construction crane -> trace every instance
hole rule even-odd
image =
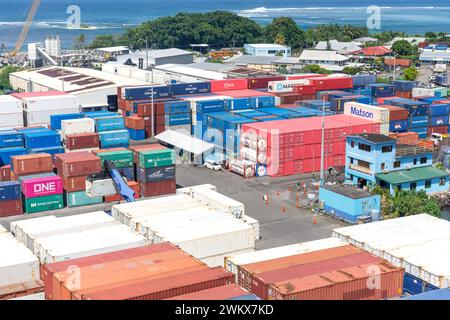
[[[16,42],[14,50],[10,53],[10,56],[15,57],[20,50],[23,45],[25,41],[31,26],[32,22],[39,7],[41,2],[41,0],[33,0],[33,3],[28,13],[28,15],[26,21],[18,38]]]

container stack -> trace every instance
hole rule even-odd
[[[99,139],[98,134],[95,133],[95,123],[93,119],[87,118],[80,118],[76,119],[69,119],[61,120],[61,138],[65,147],[65,152],[84,151],[89,151],[94,150],[99,148]]]
[[[389,131],[395,133],[402,133],[407,131],[408,127],[408,117],[409,115],[408,110],[405,109],[400,107],[389,105],[380,105],[378,106],[389,110]]]
[[[416,87],[416,83],[414,81],[400,80],[391,81],[395,88],[395,96],[403,98],[411,99],[412,97],[412,90]]]
[[[56,210],[64,208],[62,178],[53,173],[44,173],[19,177],[18,180],[21,186],[23,201],[26,214],[44,211]]]
[[[191,134],[191,107],[189,101],[171,101],[165,103],[165,129],[168,130],[182,130],[182,131]]]
[[[199,97],[187,98],[186,100],[190,102],[190,106],[192,121],[192,127],[191,131],[192,135],[202,140],[204,136],[204,131],[203,118],[211,113],[219,112],[223,112],[226,108],[226,104],[225,97],[209,96],[204,97]],[[239,109],[238,102],[234,106],[233,103],[240,100],[234,98],[232,105],[229,106],[230,110],[235,110]],[[242,109],[248,109],[247,102],[242,102],[242,105],[246,104],[246,107],[242,107]]]
[[[23,116],[23,107],[20,99],[18,99],[15,97],[7,95],[0,95],[0,129],[11,129],[17,127],[21,127],[24,125]]]
[[[372,97],[372,98],[376,98],[391,97],[395,95],[395,87],[394,85],[381,83],[376,83],[378,84],[370,84],[366,86],[366,95]]]
[[[86,179],[88,175],[100,173],[102,169],[102,166],[100,158],[88,151],[80,151],[55,155],[55,166],[57,173],[63,180],[63,187],[65,194],[66,206],[71,207],[80,206],[104,202],[102,197],[88,197],[86,193]]]
[[[448,133],[449,120],[449,116],[450,112],[449,104],[429,104],[429,119],[428,136],[431,136],[433,133],[446,134]]]
[[[125,119],[118,115],[114,116],[108,116],[92,117],[95,122],[95,129],[99,136],[100,144],[100,148],[104,149],[109,148],[129,147],[130,133],[125,128]]]
[[[357,94],[361,94],[364,95],[365,93],[365,88],[366,86],[371,84],[375,84],[377,79],[375,75],[365,74],[363,75],[356,75],[352,76],[353,82],[353,93]]]
[[[130,137],[130,139],[136,141],[140,141],[145,140],[146,136],[145,127],[145,119],[138,116],[128,116],[130,117],[125,117],[125,126],[129,133]]]
[[[250,254],[244,254],[227,257],[225,263],[227,269],[235,274],[239,285],[263,299],[279,300],[377,300],[401,296],[403,285],[403,269],[395,267],[382,259],[351,245],[347,245],[342,241],[329,238],[260,251]],[[376,268],[380,277],[379,286],[372,288],[367,287],[371,268]]]
[[[22,205],[22,201],[20,193],[20,184],[16,181],[5,181],[0,183],[0,217],[6,217],[10,216],[19,215],[23,213]]]
[[[353,102],[346,102],[344,108],[344,114],[347,115],[363,119],[370,120],[380,123],[380,133],[388,136],[390,129],[390,111],[387,109],[382,107],[359,103]]]
[[[137,151],[137,156],[136,175],[139,185],[139,190],[142,197],[149,197],[168,194],[175,193],[176,189],[175,164],[175,155],[174,151],[168,148],[162,147],[159,145],[155,145],[154,147],[142,149]]]
[[[55,131],[60,132],[62,128],[62,120],[67,120],[80,119],[85,117],[82,113],[71,113],[69,114],[54,114],[50,115],[50,128]]]
[[[24,148],[23,134],[20,132],[13,129],[5,129],[0,131],[0,181],[11,181],[11,165],[10,167],[11,160],[11,156],[19,155],[23,155],[28,153],[27,149]]]
[[[417,87],[412,90],[412,97],[414,98],[425,97],[423,96],[430,97],[443,98],[447,97],[448,93],[448,89],[446,87],[426,88]]]
[[[24,136],[24,144],[29,154],[47,153],[53,155],[64,152],[64,148],[62,147],[60,135],[55,131],[49,129],[43,128],[38,129],[34,129],[22,131]]]

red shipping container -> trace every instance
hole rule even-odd
[[[349,267],[334,271],[278,283],[270,286],[269,293],[269,300],[379,300],[401,296],[403,289],[403,284],[404,270],[393,266],[383,261],[376,264],[368,264]],[[379,287],[374,289],[368,287],[371,275],[369,271],[376,269],[379,273]]]
[[[137,103],[136,110],[133,110],[134,108],[132,105],[132,110],[127,110],[128,111],[135,112],[138,116],[143,117],[152,115],[152,105],[151,101],[145,100],[145,102],[141,102]],[[164,115],[165,113],[165,109],[164,111],[165,106],[165,102],[163,101],[154,101],[153,106],[154,104],[154,110],[153,114]]]
[[[18,200],[4,201],[0,201],[0,218],[12,216],[19,215],[23,214],[22,204],[22,200],[20,199]]]
[[[324,74],[300,74],[296,75],[288,75],[286,78],[286,80],[297,80],[304,79],[319,78],[326,77],[326,75]]]
[[[65,147],[70,150],[82,149],[89,148],[98,148],[99,146],[99,137],[98,133],[85,133],[81,134],[74,134],[66,135],[65,138]]]
[[[310,79],[310,83],[315,86],[316,90],[319,91],[328,90],[349,89],[353,88],[353,79],[350,77],[335,78],[331,77],[326,77],[322,78],[314,78]]]
[[[165,125],[165,115],[155,115],[155,126],[158,126]]]
[[[409,99],[412,99],[412,92],[410,91],[403,92],[401,91],[395,91],[395,96],[398,97]]]
[[[224,91],[216,92],[216,94],[224,96],[226,96],[234,98],[238,98],[257,97],[268,96],[272,96],[275,94],[268,92],[259,91],[255,90],[245,89],[244,90],[240,90]]]
[[[448,134],[448,126],[436,126],[432,127],[428,127],[428,136],[430,136],[434,133],[444,134]]]
[[[389,118],[391,121],[394,120],[407,120],[409,116],[409,113],[407,109],[396,106],[388,105],[379,105],[379,107],[389,109]]]
[[[137,130],[141,130],[145,129],[145,123],[144,118],[136,116],[131,116],[129,117],[125,117],[125,125],[128,129],[129,128]]]
[[[168,278],[158,279],[123,286],[112,289],[92,293],[76,297],[80,300],[160,300],[211,288],[225,285],[233,283],[235,279],[235,275],[225,270],[221,267],[216,267],[210,269],[193,272]]]
[[[101,159],[94,154],[89,152],[81,151],[55,155],[55,166],[57,169],[58,175],[67,177],[84,176],[101,172],[102,166]]]
[[[62,177],[63,179],[63,189],[67,192],[73,192],[86,190],[86,180],[87,176],[77,176],[75,177]]]
[[[247,89],[248,87],[248,79],[243,78],[245,79],[234,79],[216,80],[212,80],[210,81],[211,87],[211,92],[223,91],[230,90],[238,90]]]
[[[378,105],[389,105],[389,100],[393,99],[397,99],[399,97],[393,96],[395,97],[389,97],[377,98],[377,101]]]
[[[135,195],[134,198],[137,199],[139,198],[139,186],[137,182],[133,181],[128,181],[127,183],[130,188],[134,191],[135,191]],[[118,202],[122,200],[122,197],[119,195],[114,195],[110,196],[105,196],[104,198],[104,202],[108,203],[113,202]]]
[[[297,94],[306,95],[314,95],[316,92],[315,86],[313,85],[299,85],[293,87],[293,92]]]
[[[22,175],[27,175],[39,173],[51,172],[53,169],[53,159],[51,155],[44,153],[39,154],[31,154],[11,157],[12,166],[14,174],[16,178]]]
[[[156,135],[165,131],[166,129],[165,125],[163,124],[164,125],[159,125],[155,126],[155,135]]]
[[[3,181],[11,181],[11,165],[5,165],[0,167],[0,182]]]
[[[248,88],[251,89],[267,89],[268,87],[268,83],[272,81],[280,81],[285,80],[285,76],[271,76],[269,77],[265,77],[249,78],[248,81]]]
[[[138,163],[138,155],[139,151],[144,150],[164,149],[167,148],[163,146],[155,143],[156,144],[151,144],[139,145],[131,146],[130,145],[129,150],[133,151],[134,155],[134,162],[137,163]]]
[[[180,250],[176,246],[168,242],[163,242],[165,243],[156,244],[140,247],[115,251],[107,253],[95,255],[79,258],[42,265],[41,270],[41,279],[44,281],[45,295],[47,299],[52,300],[53,284],[52,278],[55,273],[66,271],[71,266],[75,265],[81,268],[93,265],[100,265],[107,262],[122,260],[145,255],[171,250]]]
[[[222,286],[200,291],[194,292],[189,294],[177,296],[165,300],[226,300],[237,297],[249,294],[248,290],[245,290],[236,284],[230,284],[228,285]]]
[[[288,267],[277,269],[255,275],[252,282],[251,292],[264,300],[269,299],[268,292],[269,286],[276,283],[305,277],[333,271],[348,267],[362,265],[372,263],[378,263],[383,261],[383,260],[367,252],[344,256],[302,264],[293,265]]]
[[[170,180],[166,180],[155,182],[151,182],[147,183],[139,182],[139,190],[141,194],[142,197],[149,197],[162,195],[174,193],[176,192],[176,181],[177,180],[174,179]]]
[[[302,95],[295,93],[277,93],[276,96],[278,96],[280,99],[280,104],[293,104],[297,102],[302,100]]]

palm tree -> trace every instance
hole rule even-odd
[[[284,45],[286,42],[285,36],[282,34],[280,33],[276,35],[274,42],[276,44]]]
[[[85,36],[84,34],[80,34],[76,39],[75,41],[76,45],[77,48],[80,49],[83,47],[84,47],[85,40]]]

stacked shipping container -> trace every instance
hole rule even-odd
[[[18,182],[14,181],[6,181],[4,182],[0,182],[0,217],[5,217],[10,216],[19,215],[23,213],[22,206],[22,202],[20,194],[20,186]]]

